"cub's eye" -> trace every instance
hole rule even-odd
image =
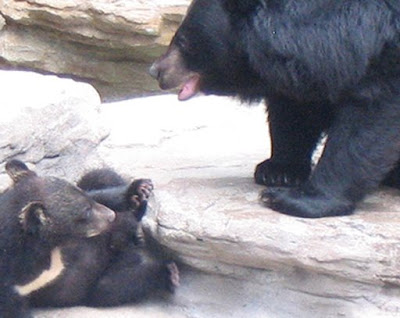
[[[85,223],[89,222],[89,221],[91,217],[92,211],[90,208],[83,210],[80,216],[77,220],[78,223]]]

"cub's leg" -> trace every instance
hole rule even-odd
[[[173,292],[175,288],[179,285],[179,272],[177,266],[172,262],[164,262],[158,260],[145,250],[133,244],[131,244],[111,265],[91,291],[90,291],[87,303],[93,306],[114,306],[126,303],[139,301],[156,291],[162,291]]]

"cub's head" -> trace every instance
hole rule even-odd
[[[253,14],[260,3],[256,0],[194,0],[189,8],[185,18],[175,34],[165,54],[153,63],[150,69],[150,75],[158,80],[161,89],[179,88],[178,100],[186,100],[200,92],[208,94],[227,95],[240,95],[242,90],[248,90],[254,87],[254,81],[259,78],[250,70],[248,58],[246,51],[246,43],[242,41],[239,33],[243,31],[247,19]]]
[[[11,160],[6,165],[6,170],[8,174],[14,182],[14,187],[8,191],[12,191],[14,204],[19,214],[19,219],[23,230],[28,234],[37,235],[49,241],[58,242],[68,239],[75,238],[90,237],[95,236],[107,230],[115,218],[115,213],[106,207],[97,203],[87,196],[82,190],[63,180],[53,177],[40,177],[34,172],[30,170],[23,162],[16,160]]]

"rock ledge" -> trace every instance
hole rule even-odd
[[[48,0],[5,0],[0,3],[0,67],[36,70],[42,72],[66,75],[92,83],[100,93],[103,100],[119,99],[146,93],[148,94],[158,90],[156,82],[147,75],[150,63],[164,51],[185,13],[190,0],[128,0],[87,0],[83,1],[73,0],[64,1]]]

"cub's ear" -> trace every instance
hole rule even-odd
[[[7,162],[5,167],[7,173],[14,182],[15,183],[19,182],[19,181],[27,176],[36,175],[33,171],[29,170],[29,168],[21,161],[15,159]]]
[[[252,12],[260,5],[261,5],[263,0],[223,0],[223,4],[226,10],[233,14],[247,14]]]
[[[24,231],[31,234],[35,234],[39,231],[40,227],[48,222],[48,218],[46,214],[44,204],[38,201],[32,201],[27,204],[20,212],[19,217],[20,223]]]

